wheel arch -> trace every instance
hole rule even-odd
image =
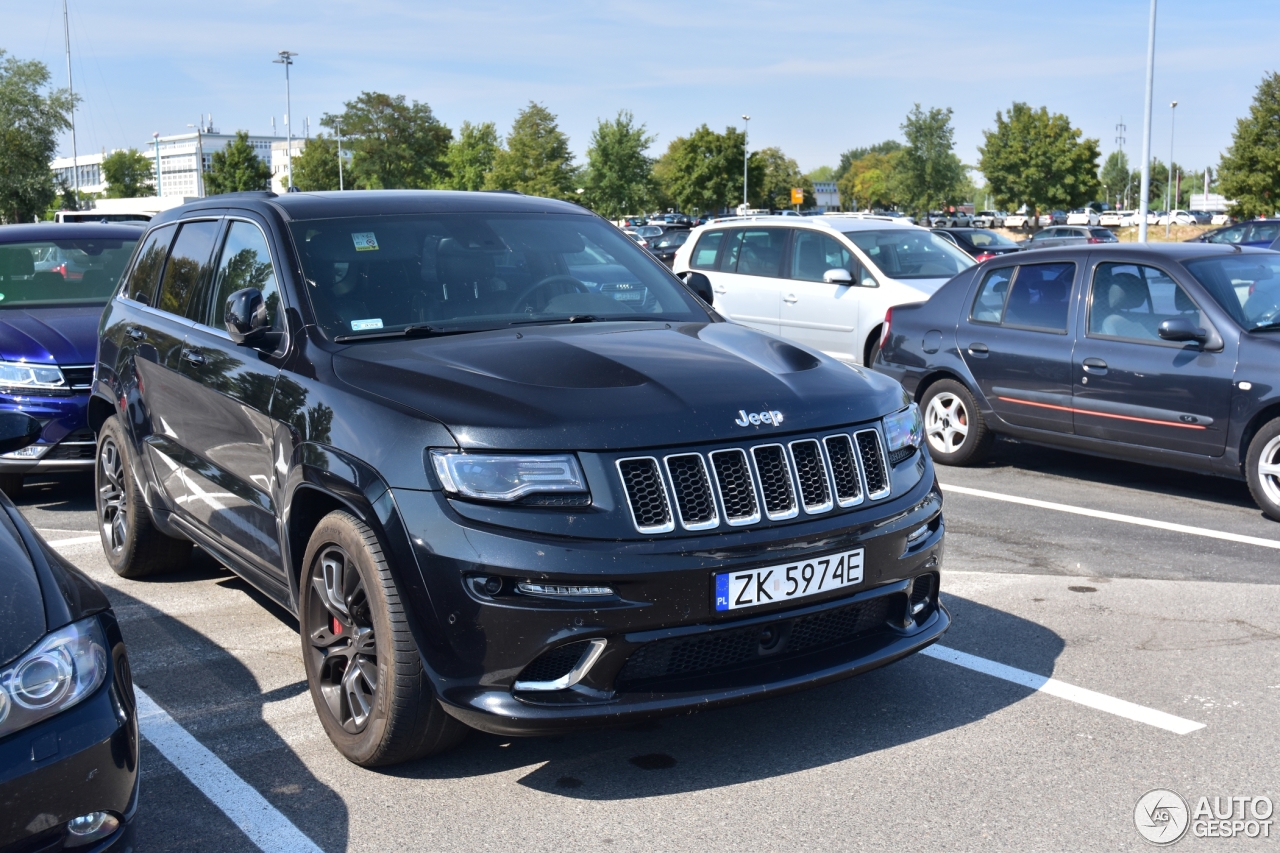
[[[872,329],[864,343],[862,353],[864,366],[870,368],[872,355],[878,345],[883,329],[883,321],[879,321]]]
[[[1242,432],[1238,449],[1239,468],[1242,475],[1246,473],[1246,464],[1248,451],[1254,437],[1263,426],[1273,420],[1280,417],[1280,400],[1275,400],[1268,405],[1258,410],[1250,419]]]
[[[97,394],[93,394],[89,399],[86,412],[87,424],[92,431],[97,434],[106,420],[116,413],[116,409],[112,402]]]

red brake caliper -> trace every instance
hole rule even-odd
[[[342,626],[337,617],[333,615],[332,619],[333,631],[334,636],[338,636],[342,634]]]

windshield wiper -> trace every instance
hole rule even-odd
[[[1280,329],[1280,321],[1275,321],[1253,327],[1248,331],[1252,332]]]
[[[623,321],[631,318],[604,318],[589,314],[575,314],[562,318],[547,318],[513,321],[509,325],[554,324],[573,323],[603,322],[610,321]]]
[[[332,339],[336,342],[350,342],[359,340],[378,339],[397,337],[432,337],[483,331],[483,328],[466,328],[444,329],[428,325],[420,324],[407,326],[399,329],[371,334],[361,334],[339,335]]]

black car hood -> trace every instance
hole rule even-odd
[[[352,345],[334,357],[335,373],[354,388],[408,405],[442,422],[465,448],[599,450],[657,447],[833,427],[882,416],[905,405],[902,388],[887,377],[849,366],[763,333],[730,323],[677,324],[622,322],[529,327],[423,340],[396,339]],[[782,412],[782,426],[735,424],[741,413]]]
[[[24,309],[10,308],[0,310],[0,360],[23,361],[69,365],[89,365],[95,362],[99,323],[103,310],[103,305],[88,305]]]

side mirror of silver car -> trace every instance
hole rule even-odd
[[[850,285],[854,282],[851,274],[848,270],[840,268],[834,268],[826,271],[823,275],[823,282],[845,285]]]

